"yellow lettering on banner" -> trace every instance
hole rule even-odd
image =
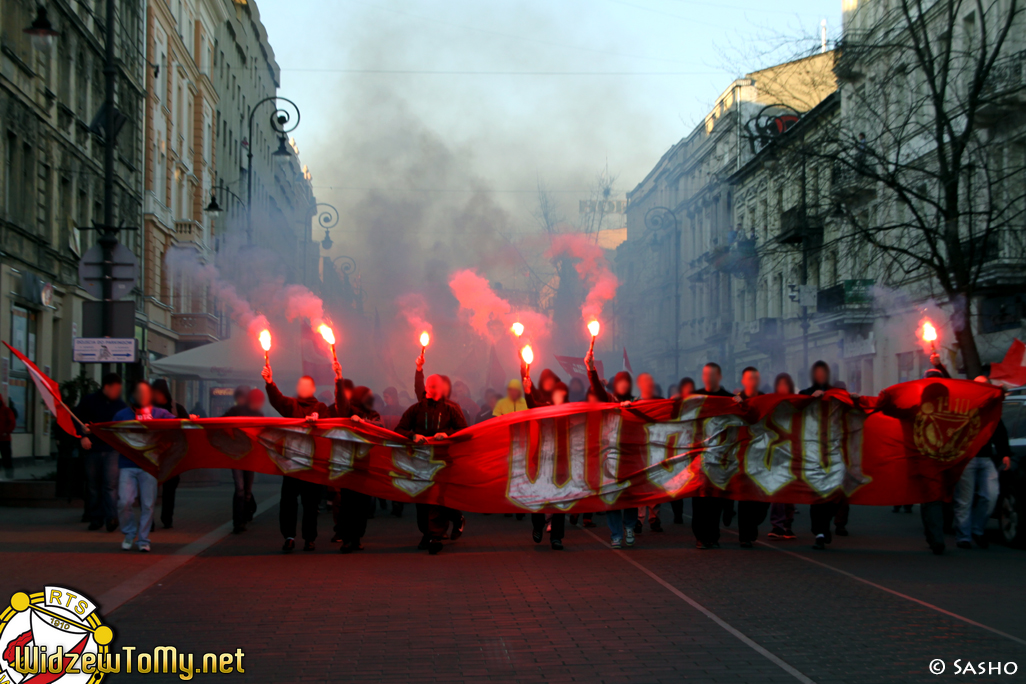
[[[323,437],[331,440],[331,447],[328,464],[328,473],[329,479],[335,479],[352,471],[356,459],[365,457],[369,452],[372,445],[351,430],[340,428],[333,428],[323,433]]]
[[[693,448],[695,437],[696,420],[704,401],[704,396],[696,396],[683,401],[677,415],[668,423],[653,423],[645,426],[647,442],[647,460],[646,477],[652,483],[672,495],[681,492],[694,477],[695,473],[692,467],[697,452]]]
[[[870,481],[861,470],[862,433],[865,417],[861,410],[850,408],[837,400],[813,402],[803,410],[803,431],[802,478],[817,494],[826,497],[840,489],[849,494]]]
[[[707,418],[702,421],[702,440],[700,445],[703,471],[711,483],[720,489],[726,489],[729,482],[740,470],[739,454],[740,446],[740,428],[746,425],[740,417],[733,415],[722,415]]]
[[[529,473],[530,451],[530,422],[513,423],[510,427],[510,472],[507,495],[510,500],[524,507],[535,511],[550,505],[566,511],[577,501],[593,494],[586,481],[586,457],[587,417],[583,415],[566,417],[567,427],[566,443],[560,444],[556,419],[541,419],[537,421],[539,433],[537,472],[533,479]],[[567,460],[567,479],[561,483],[556,480],[558,470],[557,463],[564,453]]]
[[[790,402],[781,402],[774,408],[773,412],[757,423],[749,426],[751,438],[746,454],[745,463],[745,472],[766,494],[774,494],[796,479],[791,467],[793,454],[793,442],[801,428],[801,414]]]
[[[603,412],[601,421],[599,449],[599,471],[600,481],[599,496],[607,505],[611,505],[619,498],[620,494],[630,486],[630,477],[621,482],[619,478],[619,468],[622,455],[619,443],[621,423],[621,415],[619,411]]]
[[[392,444],[385,444],[392,447],[392,461],[399,472],[391,471],[393,486],[411,496],[417,496],[431,487],[435,476],[446,464],[433,458],[434,450],[432,446],[412,446]]]
[[[287,474],[311,469],[313,464],[313,458],[315,451],[315,441],[307,428],[266,428],[259,433],[258,440],[264,447],[267,453],[283,473]]]

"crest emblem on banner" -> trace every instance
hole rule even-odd
[[[978,408],[970,408],[967,400],[952,399],[945,394],[930,398],[924,397],[914,422],[913,435],[915,446],[921,452],[936,460],[944,462],[955,460],[963,454],[966,447],[973,441],[980,431],[981,421]]]

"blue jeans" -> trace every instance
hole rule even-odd
[[[974,457],[967,465],[954,491],[955,528],[957,541],[970,541],[973,535],[983,535],[989,518],[995,507],[999,494],[998,473],[990,457]]]
[[[120,472],[119,489],[121,530],[127,542],[137,541],[139,547],[149,547],[149,537],[157,492],[157,479],[140,468],[122,468]],[[137,522],[133,507],[137,494],[140,501],[140,514]]]
[[[625,525],[633,529],[638,519],[638,507],[625,509],[607,511],[606,517],[607,523],[611,532],[611,540],[623,540]]]
[[[114,451],[92,451],[85,454],[85,460],[88,510],[92,523],[100,523],[117,518],[117,507],[119,482],[118,465],[118,453]]]

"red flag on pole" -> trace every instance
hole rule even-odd
[[[1026,385],[1026,367],[1023,363],[1026,356],[1026,344],[1016,338],[1001,362],[991,364],[990,380],[1008,387],[1017,387]]]
[[[47,407],[55,417],[60,428],[71,435],[78,435],[72,414],[61,399],[59,384],[41,372],[38,367],[20,352],[4,341],[4,345],[26,366]]]
[[[633,376],[634,373],[629,360],[625,346],[623,349],[623,370],[627,371]]]

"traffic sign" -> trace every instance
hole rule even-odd
[[[112,250],[112,298],[116,300],[126,296],[136,284],[138,275],[138,261],[134,253],[124,245],[117,243]],[[101,244],[94,244],[81,259],[79,265],[79,285],[92,296],[103,299],[103,250]]]
[[[73,342],[73,361],[80,363],[134,363],[137,359],[136,338],[75,338]]]

